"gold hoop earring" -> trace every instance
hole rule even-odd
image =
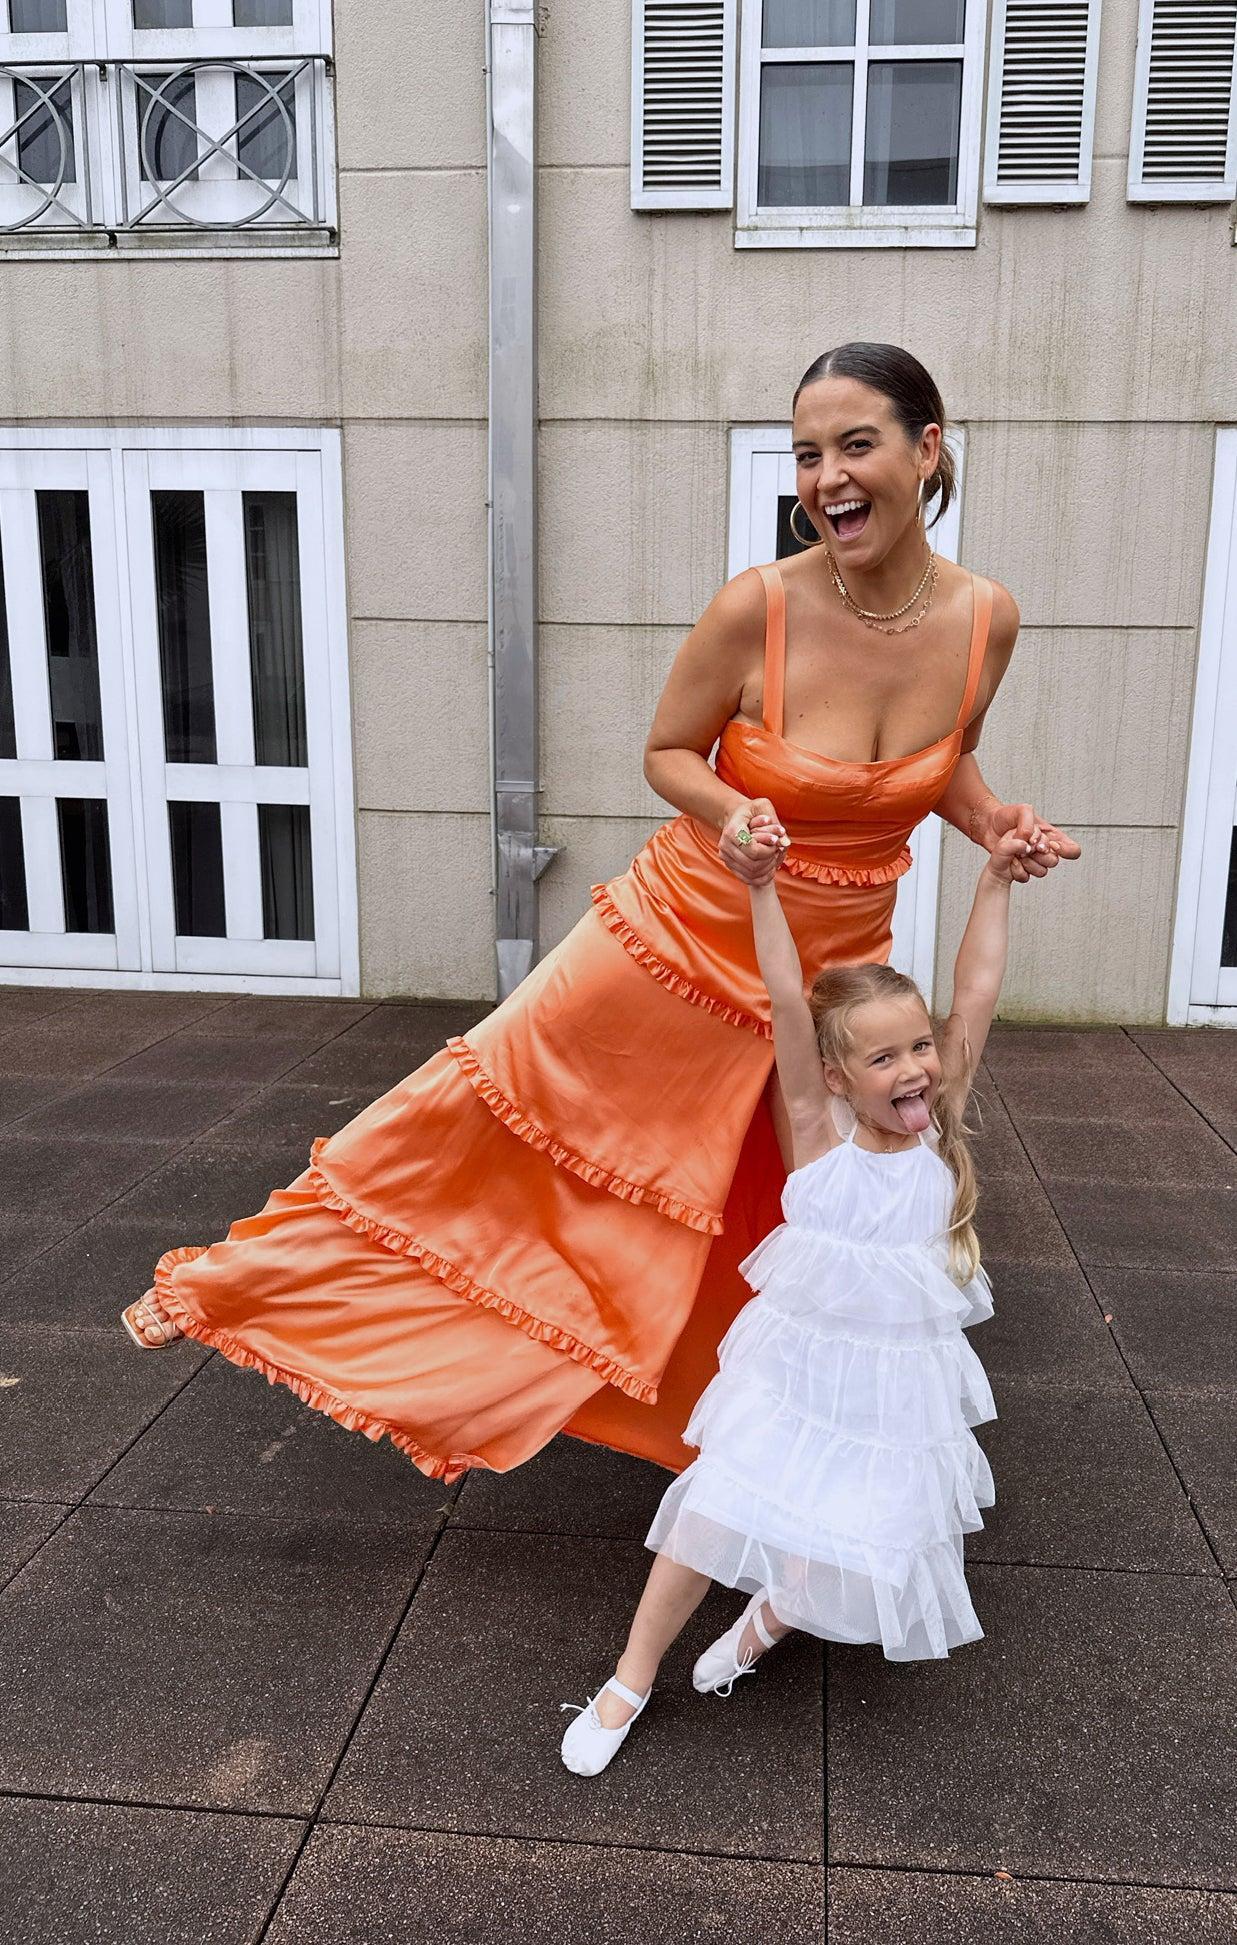
[[[916,516],[917,520],[923,520],[926,501],[925,482],[924,477],[920,476],[918,485],[917,512]]]
[[[799,531],[795,523],[795,515],[802,503],[796,498],[791,510],[788,523],[792,534],[802,547],[806,548],[815,545],[820,544],[824,537],[814,531],[810,539],[804,537]]]

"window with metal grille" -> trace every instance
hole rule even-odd
[[[1229,201],[1237,192],[1237,120],[1234,114],[1234,66],[1237,55],[1237,0],[1141,0],[1129,161],[1128,197],[1136,201]]]

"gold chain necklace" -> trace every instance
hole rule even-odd
[[[856,603],[846,587],[831,551],[826,544],[825,550],[834,584],[844,605],[866,625],[888,635],[897,635],[920,625],[933,600],[937,579],[938,556],[931,550],[920,582],[906,603],[887,614],[864,610]],[[918,613],[900,627],[885,627],[883,623],[894,621],[912,607],[924,590],[926,583],[928,592]]]

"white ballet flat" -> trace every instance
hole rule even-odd
[[[602,1724],[595,1708],[596,1695],[586,1705],[560,1704],[562,1710],[575,1709],[579,1711],[574,1722],[567,1727],[561,1745],[562,1761],[568,1769],[579,1775],[592,1776],[603,1770],[614,1756],[649,1699],[651,1688],[642,1698],[614,1676],[607,1681],[596,1694],[611,1690],[633,1707],[634,1713],[617,1728],[607,1728]]]
[[[763,1603],[769,1598],[766,1590],[762,1589],[753,1595],[737,1620],[700,1655],[693,1668],[693,1684],[697,1691],[730,1696],[735,1679],[753,1672],[758,1657],[750,1649],[740,1658],[739,1645],[749,1620],[766,1649],[771,1648],[780,1637],[772,1636],[765,1627],[760,1612]]]

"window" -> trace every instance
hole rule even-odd
[[[357,992],[355,878],[337,433],[330,431],[65,432],[35,428],[0,432],[0,968],[45,969],[76,983]]]
[[[1128,197],[1134,201],[1230,201],[1237,192],[1237,117],[1234,113],[1234,65],[1237,48],[1237,0],[1141,0],[1129,158]]]
[[[0,0],[0,247],[11,253],[157,252],[328,252],[336,244],[329,0]]]
[[[755,0],[744,12],[741,78],[738,243],[740,247],[974,245],[977,194],[983,10],[979,0]]]
[[[986,202],[1003,204],[1082,203],[1089,200],[1097,86],[1100,0],[996,0],[993,17],[984,194]]]

